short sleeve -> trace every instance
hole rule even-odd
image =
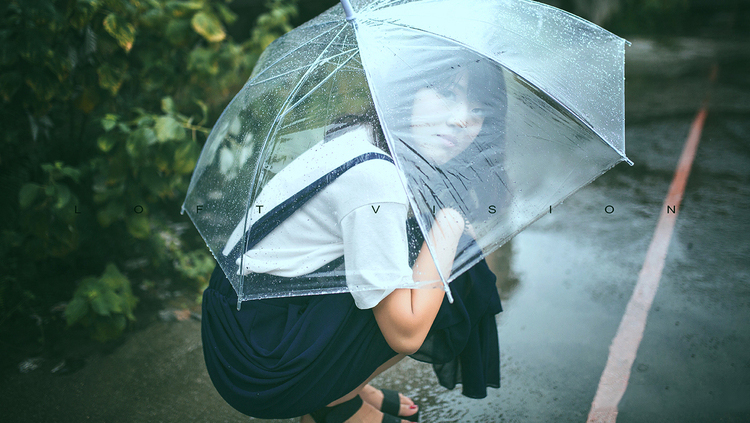
[[[408,247],[406,233],[406,222],[407,208],[405,204],[385,202],[386,203],[374,203],[359,207],[347,214],[341,221],[347,284],[358,308],[367,309],[374,307],[397,287],[408,286],[412,280],[412,272],[408,264]]]
[[[384,160],[377,159],[366,161],[353,167],[343,174],[336,182],[328,187],[329,193],[333,198],[346,199],[342,201],[336,201],[336,213],[342,217],[347,215],[357,208],[366,207],[371,204],[375,205],[385,203],[398,203],[406,206],[408,202],[406,191],[401,183],[397,169],[393,164]]]

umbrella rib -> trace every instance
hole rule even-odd
[[[267,143],[268,139],[272,138],[272,134],[276,132],[278,128],[278,122],[286,115],[286,111],[292,109],[288,107],[291,100],[296,94],[307,79],[308,76],[312,73],[313,69],[317,67],[318,63],[322,62],[321,58],[325,52],[332,43],[330,41],[325,49],[312,61],[304,75],[302,75],[295,86],[290,91],[287,97],[280,107],[281,113],[277,116],[272,124],[272,128],[264,141],[264,145]],[[333,38],[334,39],[340,35],[346,27],[342,26]]]
[[[330,111],[334,85],[336,82],[334,81],[329,88],[329,91],[327,96],[326,111]],[[341,43],[345,46],[348,39],[348,35],[344,35],[344,39]],[[347,63],[350,61],[352,57],[348,58],[345,63]],[[335,72],[336,72],[342,68],[338,68]],[[355,46],[356,44],[356,35],[355,37]],[[333,74],[334,72],[332,72],[332,76]]]
[[[252,86],[259,85],[273,80],[278,78],[283,77],[296,72],[300,70],[310,66],[309,64],[307,65],[298,67],[282,73],[272,76],[260,81],[254,80],[248,85]],[[336,54],[329,57],[333,58],[341,56],[358,50],[358,48],[353,48]]]
[[[337,28],[335,26],[327,30],[304,42],[292,49],[287,52],[272,63],[271,63],[263,70],[259,73],[256,77],[260,76],[268,70],[272,68],[292,54],[315,41],[319,38],[322,37]],[[341,27],[345,27],[345,25],[342,25],[339,30],[339,34],[341,31]]]
[[[293,104],[285,108],[285,111],[280,114],[278,118],[283,118],[288,112],[292,110],[303,101],[309,97],[314,92],[325,83],[333,77],[337,71],[343,67],[356,55],[352,54],[349,58],[347,58],[344,62],[337,66],[335,70],[330,73],[327,77],[322,80],[315,86],[310,89],[305,95],[300,98]]]
[[[269,139],[272,139],[278,131],[279,127],[279,123],[293,107],[289,107],[290,101],[299,90],[303,83],[312,72],[318,63],[321,62],[321,58],[324,53],[331,44],[330,42],[327,47],[312,62],[305,73],[299,80],[295,86],[291,89],[287,97],[279,108],[282,112],[277,115],[263,143],[264,147],[260,153],[260,157],[264,156],[265,147],[267,144]],[[339,36],[346,27],[342,26],[333,38],[334,39]],[[249,209],[251,195],[248,199],[247,209]],[[258,169],[256,172],[256,179],[257,175]],[[295,105],[299,103],[298,101]]]

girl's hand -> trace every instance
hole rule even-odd
[[[450,274],[455,256],[459,240],[466,226],[465,220],[459,212],[451,208],[443,208],[436,214],[435,221],[429,234],[432,244],[435,248],[435,257],[440,265],[440,273],[447,278]],[[419,261],[414,266],[414,281],[420,280],[417,277]]]
[[[465,227],[465,220],[459,212],[452,208],[445,208],[438,211],[435,220],[435,225],[444,233],[449,236],[461,235]]]

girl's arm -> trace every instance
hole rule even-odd
[[[413,267],[413,281],[436,281],[431,288],[409,289],[397,289],[381,301],[373,310],[377,322],[389,346],[398,353],[411,354],[417,351],[424,341],[436,317],[442,303],[444,292],[436,266],[425,243],[424,243]],[[429,236],[436,249],[436,255],[443,275],[449,275],[460,237],[464,230],[465,223],[460,213],[450,208],[440,210],[437,214]]]

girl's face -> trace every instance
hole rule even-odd
[[[485,113],[483,106],[478,102],[469,99],[467,92],[468,83],[466,73],[461,73],[445,88],[438,89],[426,88],[418,91],[414,100],[411,119],[411,133],[414,144],[421,155],[431,162],[437,165],[442,165],[458,155],[472,143],[482,129]]]

